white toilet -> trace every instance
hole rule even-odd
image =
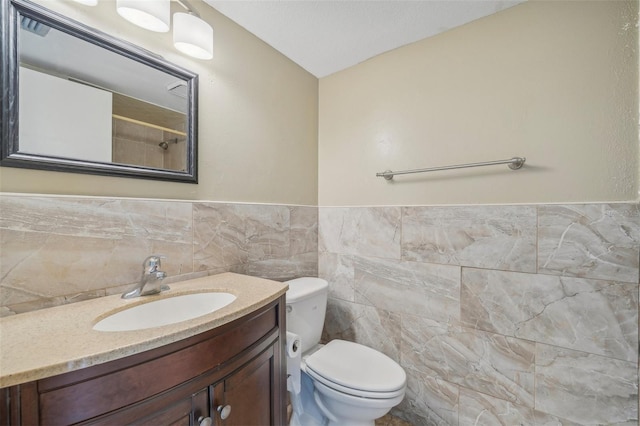
[[[324,279],[306,277],[288,281],[289,289],[286,294],[287,324],[287,331],[299,335],[302,350],[301,371],[302,383],[300,395],[291,394],[293,405],[292,426],[299,425],[307,426],[313,424],[336,426],[374,426],[374,420],[385,415],[389,410],[400,403],[404,397],[406,385],[406,375],[403,369],[389,357],[367,346],[342,340],[334,340],[324,345],[319,344],[324,323],[328,290],[328,284]]]

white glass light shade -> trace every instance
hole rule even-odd
[[[118,14],[134,24],[146,29],[157,32],[168,32],[170,28],[170,0],[117,0],[116,4]]]
[[[98,4],[98,0],[74,0],[75,2],[80,3],[84,5],[91,6],[95,6]]]
[[[173,36],[174,46],[182,52],[195,58],[207,60],[213,58],[213,29],[208,23],[193,15],[186,13],[176,13],[173,17]]]

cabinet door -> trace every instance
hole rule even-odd
[[[222,382],[214,386],[213,395],[213,408],[216,418],[216,426],[262,426],[274,424],[272,383],[276,372],[274,366],[274,351],[271,347],[236,371]],[[221,410],[225,407],[230,407],[229,416],[223,419]]]

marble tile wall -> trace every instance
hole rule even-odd
[[[280,280],[317,274],[317,207],[123,199],[0,195],[0,315],[7,315],[123,292],[140,279],[142,261],[150,254],[165,254],[162,267],[168,274],[167,283],[204,275],[230,271]]]
[[[416,425],[638,425],[638,291],[640,252],[640,212],[638,204],[607,204],[516,206],[323,208],[294,206],[98,198],[1,195],[0,204],[0,314],[7,315],[122,292],[139,279],[141,261],[152,252],[167,255],[163,265],[170,282],[213,273],[232,271],[280,280],[318,275],[330,281],[330,295],[324,339],[341,338],[370,345],[398,361],[408,373],[407,397],[393,413]]]
[[[588,204],[583,205],[319,208],[318,274],[330,282],[330,296],[324,333],[324,339],[344,338],[372,346],[399,362],[409,374],[406,400],[392,412],[416,425],[638,425],[638,292],[640,252],[640,210],[638,204]]]

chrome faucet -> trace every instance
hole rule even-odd
[[[162,291],[169,290],[169,286],[161,283],[166,276],[165,272],[160,270],[162,256],[156,255],[148,256],[143,263],[143,269],[140,281],[134,289],[123,294],[121,298],[132,298],[147,295],[156,294]]]

